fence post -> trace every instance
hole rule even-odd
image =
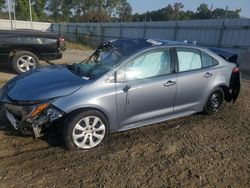
[[[146,38],[146,32],[147,26],[145,21],[144,23],[144,27],[143,34],[143,38]]]
[[[222,23],[222,24],[219,37],[218,42],[218,47],[221,47],[222,45],[222,38],[224,33],[225,25],[225,18]]]
[[[76,38],[76,42],[79,42],[79,30],[78,25],[76,25],[75,32]]]
[[[85,37],[86,39],[86,43],[88,47],[90,43],[91,42],[88,42],[94,38],[93,35],[91,36],[90,28],[91,28],[90,24],[88,22],[87,29],[87,36]],[[91,38],[91,39],[90,40],[90,38]]]
[[[53,32],[53,23],[51,23],[50,30],[51,28],[51,32]]]
[[[104,41],[105,27],[104,28],[103,23],[101,23],[100,27],[101,31],[100,34],[101,34],[100,38],[100,42],[103,42]]]
[[[120,22],[120,38],[122,38],[123,31],[121,30],[123,29],[122,22]]]
[[[59,23],[58,28],[58,34],[61,35],[61,23]]]
[[[77,29],[77,34],[78,42],[82,42],[80,40],[80,30],[78,26]]]
[[[178,21],[176,21],[174,33],[174,40],[175,42],[177,38],[178,26]]]

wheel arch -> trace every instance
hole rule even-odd
[[[212,92],[217,88],[218,88],[222,89],[224,96],[224,100],[228,102],[232,101],[231,100],[231,97],[229,92],[229,88],[226,84],[222,83],[220,84],[219,84],[213,87],[214,88],[210,91]]]
[[[110,130],[110,119],[108,115],[106,115],[108,114],[103,111],[105,110],[102,110],[96,107],[79,107],[81,108],[77,108],[72,110],[67,113],[66,118],[66,119],[71,115],[72,115],[82,112],[93,110],[93,111],[97,111],[102,114],[103,114],[106,119],[108,123],[108,125],[107,125]]]
[[[38,59],[39,61],[41,58],[40,54],[35,50],[36,49],[25,47],[16,47],[18,48],[14,48],[10,51],[9,56],[10,59],[14,57],[15,56],[17,52],[21,52],[26,51],[33,53]]]

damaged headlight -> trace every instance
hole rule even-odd
[[[31,113],[30,112],[30,117],[34,117],[41,113],[41,112],[47,108],[50,104],[49,103],[46,103],[42,104],[33,109]]]
[[[63,116],[63,112],[52,105],[48,102],[46,103],[40,104],[34,107],[34,109],[27,115],[23,117],[23,120],[26,120],[31,122],[36,119],[43,118],[44,118],[50,121],[53,121]]]
[[[63,116],[63,112],[58,109],[54,108],[56,107],[52,107],[48,109],[47,112],[48,117],[49,115],[50,121],[54,121],[54,120],[58,119]]]

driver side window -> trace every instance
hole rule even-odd
[[[155,77],[163,75],[170,74],[171,70],[170,66],[171,62],[170,57],[170,50],[168,49],[163,49],[165,50],[161,50],[148,52],[137,57],[118,70],[116,74],[116,81],[118,82],[122,82],[138,80]]]

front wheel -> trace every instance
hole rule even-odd
[[[221,106],[223,102],[224,98],[224,94],[222,89],[220,88],[216,88],[209,96],[209,97],[204,107],[203,112],[206,114],[212,114],[217,112]]]
[[[93,110],[88,110],[90,111],[81,112],[73,115],[69,119],[65,121],[65,124],[63,132],[63,138],[68,149],[72,150],[73,149],[90,149],[95,147],[99,145],[104,141],[107,136],[108,132],[108,124],[107,120],[103,114],[97,111]]]

